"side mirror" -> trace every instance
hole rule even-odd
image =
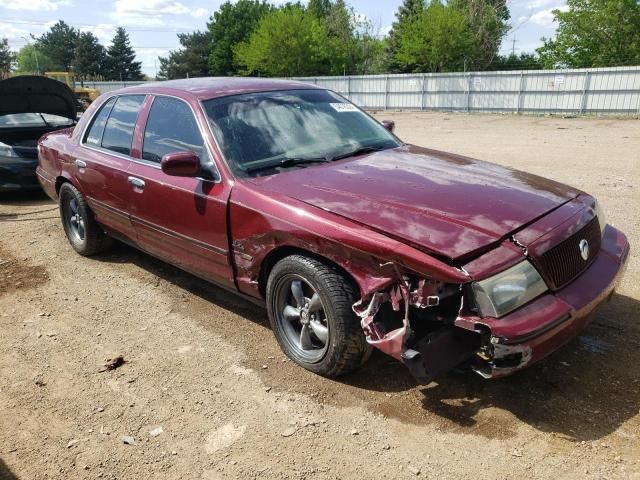
[[[392,133],[394,133],[395,127],[395,122],[391,120],[382,120],[382,124],[385,129]]]
[[[188,151],[184,151],[182,152],[175,152],[164,155],[161,160],[161,168],[164,173],[171,176],[186,177],[198,177],[201,171],[200,159],[195,153]]]

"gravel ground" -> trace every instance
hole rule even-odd
[[[65,238],[53,203],[41,196],[0,197],[0,479],[74,478],[241,479],[417,478],[640,478],[640,258],[634,249],[626,277],[619,290],[582,335],[542,363],[505,380],[486,381],[470,373],[452,374],[426,386],[416,386],[403,366],[377,353],[360,372],[339,380],[327,380],[300,369],[284,358],[269,330],[265,312],[187,274],[125,246],[91,260],[74,254]],[[526,170],[580,187],[601,199],[610,222],[627,233],[633,246],[640,245],[640,124],[637,120],[544,118],[418,113],[382,113],[377,116],[396,120],[398,136],[409,142],[465,154]],[[98,373],[99,366],[121,353],[126,363],[114,371]]]

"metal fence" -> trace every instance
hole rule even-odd
[[[537,114],[557,113],[580,114],[640,114],[640,67],[618,67],[612,68],[530,71],[517,71],[413,74],[369,76],[297,78],[338,92],[356,104],[367,109],[422,110],[435,110],[473,112],[499,112]]]
[[[85,81],[83,86],[90,88],[95,88],[104,93],[127,87],[139,85],[143,84],[148,82],[140,81]]]
[[[640,67],[616,67],[612,68],[557,70],[444,73],[326,77],[296,77],[295,79],[311,83],[336,91],[363,108],[373,110],[432,110],[474,112],[494,112],[536,114],[605,114],[640,115]],[[104,92],[141,83],[133,82],[89,82],[89,86],[94,86]]]

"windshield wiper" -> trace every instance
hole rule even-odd
[[[326,163],[331,160],[326,157],[317,157],[313,158],[309,157],[288,157],[281,160],[279,166],[285,168],[302,164],[315,163]]]
[[[363,146],[365,147],[360,147],[352,151],[330,157],[329,160],[334,161],[346,158],[351,157],[377,152],[392,147],[370,146]]]
[[[304,164],[317,163],[327,163],[331,160],[326,157],[287,157],[282,159],[281,159],[279,163],[273,164],[262,165],[258,165],[244,169],[245,173],[251,173],[263,170],[268,170],[278,168],[287,168],[295,166]]]
[[[53,126],[47,121],[42,113],[38,113],[38,114],[41,118],[45,125],[46,126],[49,128],[53,128]]]

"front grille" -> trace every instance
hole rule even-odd
[[[594,217],[593,219],[577,232],[539,257],[538,263],[552,290],[559,289],[574,279],[591,264],[600,250],[601,242],[601,232],[598,218]],[[579,245],[582,239],[587,240],[589,247],[589,255],[586,261],[582,258]]]

